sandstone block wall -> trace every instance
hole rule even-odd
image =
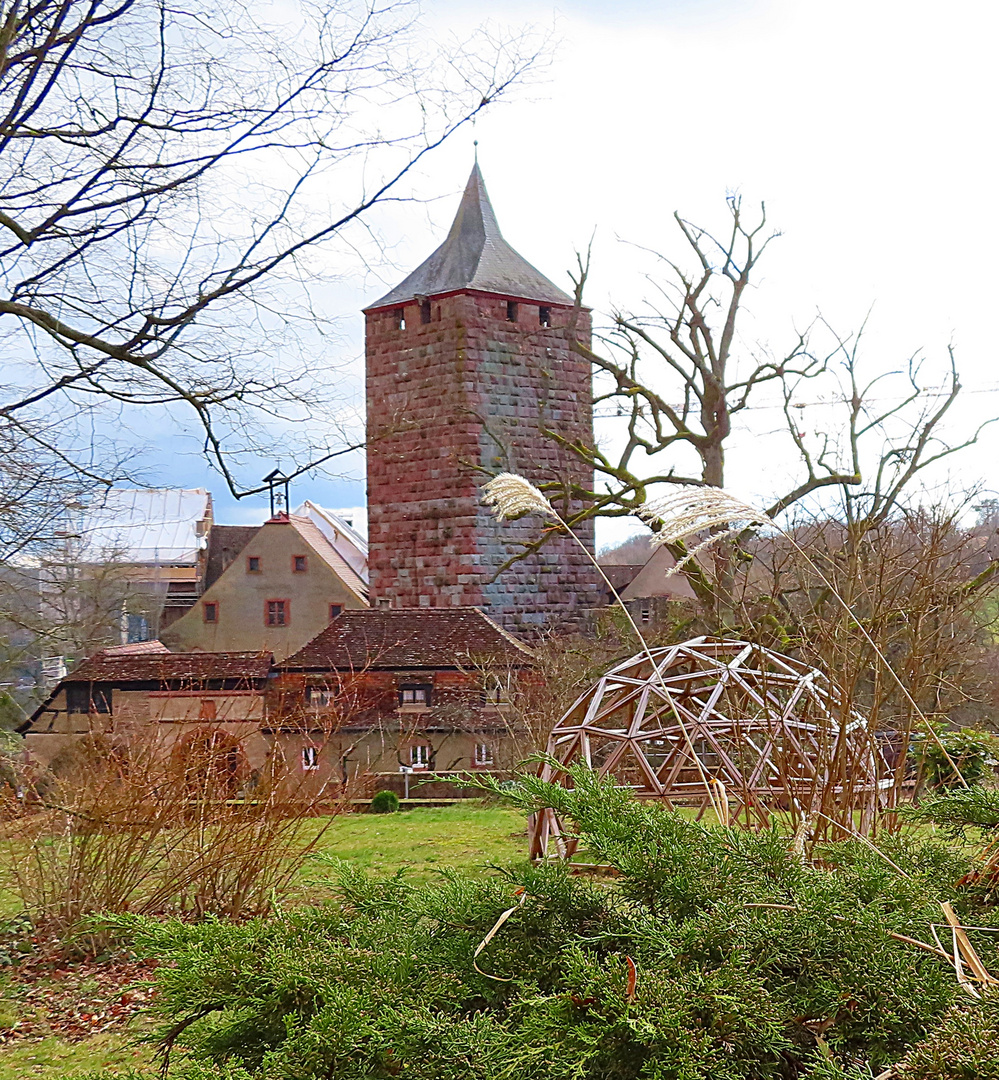
[[[569,349],[570,307],[548,307],[550,326],[542,325],[538,304],[516,301],[516,321],[510,321],[507,297],[465,292],[430,299],[430,322],[423,322],[419,303],[406,304],[401,328],[398,309],[384,309],[367,314],[367,377],[369,564],[372,604],[383,599],[398,607],[468,605],[480,607],[510,630],[527,631],[576,621],[601,602],[596,572],[570,538],[558,537],[537,554],[496,576],[508,557],[539,535],[542,522],[533,516],[514,523],[498,524],[480,503],[480,486],[496,471],[517,471],[535,482],[571,479],[590,487],[592,476],[542,432],[542,425],[591,442],[592,414],[589,365]],[[593,550],[593,525],[588,522],[577,534]],[[575,332],[588,341],[589,316],[583,312]]]

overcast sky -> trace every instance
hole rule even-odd
[[[869,352],[879,365],[894,366],[921,347],[934,362],[953,340],[969,393],[957,426],[964,430],[997,410],[999,382],[993,336],[997,228],[994,192],[997,6],[982,2],[922,3],[917,0],[794,0],[567,0],[556,7],[532,0],[491,5],[465,0],[425,0],[428,34],[465,34],[486,17],[553,26],[559,43],[553,63],[541,80],[479,120],[475,132],[457,138],[412,179],[410,192],[426,202],[383,209],[374,222],[391,249],[393,265],[355,276],[331,291],[343,317],[336,351],[360,376],[362,324],[359,310],[425,258],[444,235],[472,162],[472,137],[479,139],[479,160],[501,227],[510,243],[557,283],[567,285],[565,271],[596,229],[590,302],[600,313],[613,304],[634,308],[651,291],[643,275],[649,266],[631,244],[680,253],[673,211],[706,225],[724,225],[726,194],[737,190],[748,204],[766,199],[769,220],[784,234],[769,253],[758,292],[749,299],[754,331],[774,344],[819,310],[844,333],[857,326],[873,303]],[[172,438],[170,465],[149,458],[150,482],[213,488],[219,520],[256,520],[264,507],[232,504],[192,453],[175,455],[180,444]],[[358,471],[352,481],[300,483],[293,496],[347,507],[363,501],[363,485]],[[993,474],[999,439],[990,435],[963,464],[962,481]],[[733,454],[730,486],[763,496],[757,461]],[[744,432],[738,450],[751,445],[755,434]],[[760,413],[760,432],[775,420]]]

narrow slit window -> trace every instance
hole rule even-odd
[[[429,298],[425,298],[420,301],[420,307],[421,323],[425,325],[431,323],[431,304]]]
[[[405,311],[402,307],[393,312],[394,327],[398,330],[406,330],[406,322]]]
[[[508,322],[518,322],[518,304],[514,301],[507,301],[507,314],[506,316]]]
[[[551,308],[547,306],[539,306],[539,325],[543,327],[549,327],[552,325],[551,320]]]

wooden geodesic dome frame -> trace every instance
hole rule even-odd
[[[636,796],[698,807],[698,818],[711,806],[723,809],[732,822],[766,826],[777,811],[797,822],[811,816],[819,826],[830,819],[867,834],[890,778],[890,770],[863,716],[847,708],[838,689],[821,670],[748,642],[702,637],[638,654],[612,668],[563,715],[550,734],[542,778],[571,785],[567,767],[578,761],[632,789]],[[577,845],[555,812],[547,808],[532,817],[530,844],[531,857],[572,856]]]

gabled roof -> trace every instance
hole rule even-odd
[[[533,653],[478,609],[470,607],[346,610],[310,642],[278,666],[283,670],[342,670],[426,668],[453,668],[481,662],[526,666],[533,662]]]
[[[367,559],[368,551],[367,541],[360,531],[354,527],[353,523],[345,518],[342,511],[331,510],[323,507],[307,499],[294,512],[293,516],[310,519],[332,546],[359,575],[366,583],[368,579]]]
[[[171,651],[157,639],[108,647],[102,651],[105,656],[152,654],[162,654],[167,653]]]
[[[312,549],[334,572],[348,589],[356,595],[362,602],[367,603],[367,584],[361,575],[347,561],[341,553],[313,521],[307,517],[301,517],[294,515],[288,515],[287,520]]]
[[[686,577],[681,574],[667,575],[675,565],[675,560],[665,546],[656,546],[646,563],[623,589],[619,590],[622,600],[627,601],[662,596],[677,599],[690,599],[696,596]]]
[[[63,679],[63,683],[90,682],[204,681],[209,680],[246,679],[253,680],[266,679],[272,664],[271,654],[264,652],[175,653],[165,652],[131,653],[117,653],[102,651],[84,660]]]
[[[430,296],[464,290],[472,290],[561,305],[572,305],[572,298],[532,266],[503,239],[477,163],[473,168],[456,215],[446,240],[429,258],[392,290],[365,310],[369,311],[405,302],[417,296]]]

